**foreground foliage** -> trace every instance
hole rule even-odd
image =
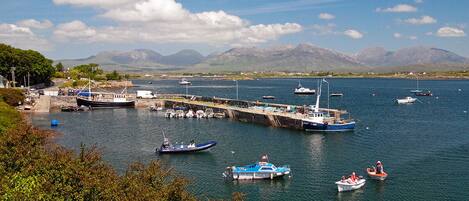
[[[115,170],[101,159],[101,155],[95,147],[88,148],[82,147],[80,154],[76,154],[72,151],[64,148],[50,141],[56,134],[52,132],[34,128],[24,121],[16,111],[5,103],[0,101],[0,199],[5,200],[195,200],[195,197],[186,190],[188,181],[171,170],[162,166],[159,161],[153,161],[146,165],[139,163],[135,163],[130,166],[124,175],[118,175]]]

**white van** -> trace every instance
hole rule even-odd
[[[156,94],[153,93],[153,92],[145,90],[137,90],[137,96],[135,97],[145,99],[151,99],[156,98]]]

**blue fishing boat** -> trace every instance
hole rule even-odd
[[[344,112],[342,111],[330,109],[320,109],[319,105],[320,99],[321,94],[322,82],[327,82],[324,78],[319,85],[316,103],[311,112],[309,113],[307,118],[302,119],[302,126],[305,131],[331,131],[335,132],[348,131],[353,131],[355,127],[355,121],[348,119],[343,119],[339,116]]]
[[[260,161],[256,163],[244,166],[237,166],[227,167],[223,175],[226,178],[236,180],[243,180],[266,179],[273,179],[278,177],[282,177],[291,173],[291,171],[288,165],[285,165],[281,167],[277,167],[273,164],[268,162],[268,155],[263,155]]]
[[[207,150],[215,146],[218,143],[215,141],[209,141],[205,143],[197,144],[192,140],[190,144],[186,144],[172,145],[169,140],[169,139],[165,137],[164,133],[163,132],[164,140],[164,141],[160,148],[155,150],[160,154],[181,153],[186,153],[197,152]]]

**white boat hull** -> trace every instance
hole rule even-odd
[[[249,180],[268,179],[273,179],[279,177],[281,177],[289,174],[291,172],[283,172],[285,173],[277,172],[259,172],[255,173],[233,173],[232,178],[235,180]]]
[[[408,98],[404,99],[396,99],[397,103],[400,104],[411,104],[413,103],[418,99],[414,98]]]
[[[361,188],[365,185],[366,181],[365,179],[360,179],[356,182],[350,182],[350,179],[348,179],[344,181],[337,181],[336,183],[338,188],[338,192],[351,191],[356,190]]]

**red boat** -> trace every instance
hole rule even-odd
[[[376,173],[376,169],[374,167],[372,168],[368,168],[366,169],[368,176],[372,179],[381,180],[381,181],[386,179],[388,175],[386,172],[383,172],[379,174]]]

